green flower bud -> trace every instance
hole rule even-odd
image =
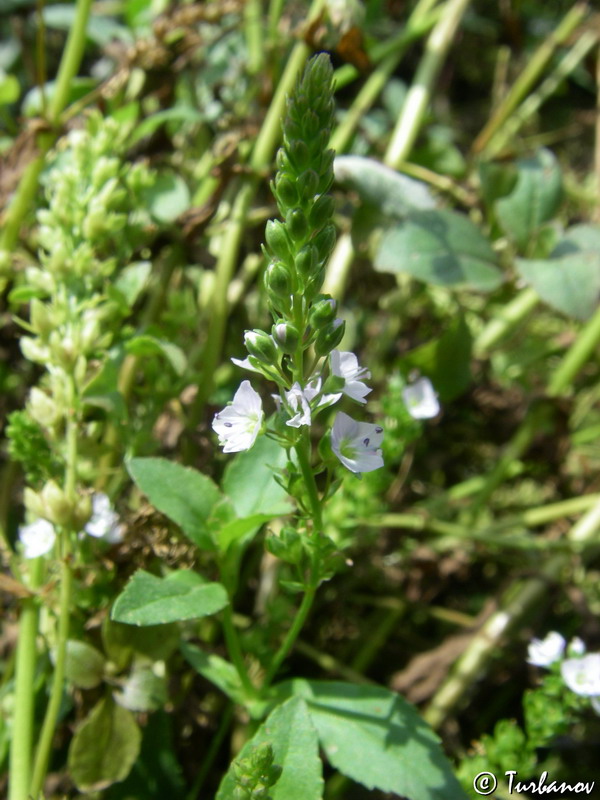
[[[291,260],[291,254],[290,245],[285,226],[279,221],[270,219],[267,223],[265,233],[267,244],[271,252],[278,258],[284,261]]]
[[[32,417],[38,424],[44,428],[49,428],[55,424],[62,416],[53,399],[40,389],[34,386],[30,393],[28,405],[28,409]]]
[[[312,200],[317,192],[317,188],[319,184],[319,175],[312,169],[308,169],[299,176],[296,184],[298,192],[302,201],[307,201]]]
[[[324,283],[326,270],[324,266],[319,266],[305,285],[304,292],[305,297],[311,302],[320,292]]]
[[[316,298],[309,312],[309,323],[314,329],[319,330],[335,319],[337,310],[337,303],[332,297],[327,296],[319,298]]]
[[[53,481],[48,481],[43,488],[40,495],[44,508],[44,518],[55,524],[62,525],[67,525],[71,520],[72,514],[74,509],[61,488]]]
[[[334,209],[334,200],[329,194],[323,194],[315,201],[310,211],[309,218],[309,224],[311,228],[316,229],[322,227],[324,223],[331,219]]]
[[[289,298],[293,290],[292,281],[289,269],[281,262],[276,262],[269,265],[265,273],[265,283],[267,291],[269,294],[278,298]]]
[[[298,193],[294,183],[288,176],[278,173],[275,181],[271,186],[273,192],[279,205],[283,209],[294,207],[298,202]]]
[[[278,359],[277,349],[272,337],[260,330],[254,330],[252,331],[246,331],[244,335],[244,340],[246,348],[249,354],[263,363],[270,365],[277,363]]]
[[[284,353],[291,354],[295,353],[297,348],[300,337],[298,330],[290,323],[281,321],[272,326],[272,333],[273,339],[277,345]]]
[[[302,171],[308,168],[311,164],[311,157],[310,152],[306,144],[300,140],[295,140],[289,144],[288,155],[292,163],[298,171]]]
[[[286,226],[290,236],[294,243],[297,244],[303,242],[306,238],[309,231],[307,218],[301,209],[297,208],[290,210],[286,216]]]
[[[315,348],[316,355],[320,357],[328,355],[334,349],[338,346],[342,339],[345,331],[345,321],[339,318],[333,321],[320,331],[316,339]]]
[[[56,327],[56,322],[51,313],[50,307],[36,298],[33,298],[30,303],[30,319],[32,327],[38,335],[45,337],[51,333]]]
[[[307,281],[312,275],[317,264],[318,256],[318,249],[312,244],[308,244],[301,248],[295,259],[294,265],[297,272],[303,280]]]
[[[313,240],[313,243],[317,249],[319,262],[325,262],[330,255],[335,245],[336,239],[336,230],[334,224],[328,224],[323,230],[319,232]]]

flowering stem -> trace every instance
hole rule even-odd
[[[60,589],[56,655],[50,695],[37,747],[30,793],[31,797],[37,798],[41,792],[47,771],[51,748],[62,698],[66,660],[66,648],[69,632],[72,591],[72,574],[70,565],[69,542],[69,535],[68,531],[63,531],[62,542],[63,551],[61,561]]]
[[[9,800],[28,800],[33,739],[34,696],[33,687],[37,656],[36,645],[39,617],[39,599],[33,595],[24,599],[21,604],[15,673],[15,699],[14,718],[10,753],[9,786]],[[43,573],[43,558],[32,559],[29,583],[29,589],[34,590],[40,586]]]
[[[314,530],[315,535],[319,535],[323,529],[321,504],[310,460],[310,443],[307,432],[302,438],[295,448],[298,460],[308,495],[311,512],[313,518]]]
[[[277,673],[281,665],[291,650],[304,625],[312,606],[316,591],[316,586],[310,584],[306,589],[302,602],[297,612],[293,622],[271,663],[268,670],[263,683],[263,692],[269,686]]]
[[[249,677],[247,669],[244,660],[239,638],[233,622],[233,613],[231,603],[223,610],[223,630],[230,658],[236,669],[240,678],[242,685],[249,696],[256,696],[256,689]]]

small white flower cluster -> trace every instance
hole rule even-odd
[[[311,424],[314,415],[320,410],[334,404],[344,395],[361,404],[366,403],[366,395],[372,390],[362,380],[370,378],[370,372],[359,365],[357,357],[353,353],[333,350],[329,357],[329,372],[339,385],[339,391],[324,393],[322,374],[313,375],[303,388],[297,381],[275,401],[288,415],[286,426],[297,428]],[[219,443],[226,453],[250,450],[263,427],[264,417],[261,398],[246,379],[240,385],[230,405],[215,415],[212,426],[219,437]],[[383,436],[383,427],[374,424],[359,422],[342,412],[336,415],[331,436],[332,450],[343,465],[356,474],[370,472],[383,466],[381,447]],[[247,361],[233,360],[237,365],[255,371]]]
[[[533,639],[529,646],[527,662],[535,666],[549,668],[555,663],[560,662],[560,673],[565,684],[570,690],[581,696],[589,697],[596,713],[600,715],[600,653],[586,653],[585,643],[577,637],[571,640],[568,646],[563,636],[557,632],[550,632],[543,640]]]
[[[92,500],[92,515],[84,527],[82,533],[105,541],[111,544],[121,541],[123,537],[123,527],[119,521],[118,515],[111,506],[108,496],[103,493],[94,493]],[[21,544],[24,558],[29,559],[37,558],[48,554],[54,547],[56,540],[56,533],[54,525],[47,520],[40,518],[29,524],[19,527],[18,537]]]

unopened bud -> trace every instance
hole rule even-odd
[[[310,211],[309,220],[309,224],[312,229],[320,228],[332,217],[335,205],[332,196],[325,194],[318,197]]]
[[[322,330],[318,334],[315,345],[315,352],[319,357],[328,355],[334,349],[338,346],[343,337],[345,330],[345,321],[339,318],[331,322]]]
[[[275,182],[272,186],[272,190],[280,206],[287,208],[294,207],[298,202],[298,194],[294,182],[284,175],[278,173]]]
[[[306,144],[300,140],[291,141],[288,151],[290,159],[298,171],[302,171],[310,165],[310,153]]]
[[[306,238],[308,234],[308,222],[306,216],[301,209],[296,208],[291,210],[290,210],[286,216],[286,226],[290,236],[294,243],[297,244],[302,243]]]
[[[318,252],[316,247],[312,244],[307,244],[300,250],[295,259],[294,266],[299,276],[305,281],[309,279],[313,273],[317,263],[318,257]]]
[[[336,301],[331,297],[322,297],[315,300],[309,312],[309,323],[314,329],[319,330],[335,319],[337,308]]]
[[[312,200],[317,192],[317,190],[319,183],[319,175],[312,169],[308,169],[300,175],[297,181],[297,189],[301,199],[304,200]]]
[[[67,498],[63,490],[53,481],[48,481],[43,488],[41,493],[41,497],[44,507],[44,512],[43,516],[50,521],[59,525],[65,525],[71,521],[73,509],[72,505]]]
[[[44,428],[49,428],[57,422],[61,415],[53,399],[40,389],[34,386],[30,393],[28,406],[31,416],[38,424]]]
[[[321,262],[325,261],[331,253],[335,245],[336,239],[336,230],[334,224],[329,224],[314,238],[313,242],[318,252],[318,260]]]
[[[291,254],[290,245],[286,230],[284,226],[281,222],[274,220],[269,220],[266,225],[265,236],[267,244],[271,252],[278,258],[287,261],[291,259]]]
[[[33,298],[30,303],[30,319],[32,327],[37,334],[43,337],[47,336],[56,326],[55,322],[52,318],[48,305],[41,302],[38,298]]]
[[[249,354],[263,363],[270,365],[277,363],[278,355],[276,346],[271,336],[259,330],[246,331],[244,335],[244,341]]]
[[[274,325],[272,329],[272,335],[275,342],[284,353],[292,354],[296,351],[300,337],[297,329],[292,324],[284,322],[281,322]]]
[[[265,284],[268,292],[278,298],[289,298],[292,292],[292,282],[290,273],[287,267],[281,262],[276,262],[269,265],[265,273]]]

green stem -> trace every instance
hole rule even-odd
[[[221,715],[216,733],[211,740],[201,766],[194,780],[193,786],[187,796],[187,800],[198,800],[202,788],[210,771],[233,719],[234,709],[234,705],[230,702]]]
[[[580,332],[576,340],[562,360],[559,366],[554,373],[548,385],[547,394],[553,398],[569,392],[577,374],[594,352],[600,342],[600,310],[599,308]]]
[[[37,140],[38,154],[29,164],[23,174],[16,192],[7,212],[0,241],[0,254],[12,252],[18,240],[20,226],[27,212],[33,205],[33,200],[38,184],[38,179],[44,164],[46,155],[56,140],[58,133],[41,133]],[[85,33],[89,16],[92,0],[78,0],[73,25],[70,30],[59,68],[54,92],[48,111],[48,122],[53,128],[58,124],[60,116],[66,105],[72,80],[78,71],[85,46]]]
[[[291,650],[304,625],[312,606],[315,596],[317,586],[309,585],[306,589],[302,602],[297,612],[293,622],[276,654],[271,662],[263,683],[263,692],[269,687],[277,673],[281,665]]]
[[[261,71],[263,64],[264,49],[262,37],[262,15],[261,0],[246,0],[244,8],[244,14],[246,38],[248,57],[247,67],[250,75],[258,75]]]
[[[465,11],[471,0],[448,0],[434,29],[428,38],[424,54],[419,64],[418,69],[403,106],[385,155],[384,162],[395,169],[408,157],[418,134],[438,75],[450,47],[455,33]]]
[[[230,603],[223,611],[223,630],[228,651],[230,658],[236,669],[240,678],[242,684],[247,694],[252,697],[256,696],[256,688],[250,679],[244,660],[239,638],[233,622],[233,611]]]
[[[63,549],[61,562],[59,609],[55,663],[49,700],[37,746],[30,790],[30,796],[37,799],[42,790],[48,767],[56,725],[60,709],[63,694],[66,659],[67,642],[69,634],[73,580],[70,563],[69,540],[69,531],[63,531],[62,539]]]
[[[34,718],[34,682],[37,657],[36,646],[39,617],[39,599],[32,595],[21,601],[21,608],[16,656],[15,698],[14,715],[10,753],[9,786],[9,800],[28,800],[31,770]],[[31,560],[29,588],[33,591],[41,585],[43,573],[43,558]]]
[[[525,68],[506,95],[503,101],[493,114],[473,144],[473,152],[478,153],[486,151],[491,139],[502,126],[521,102],[527,96],[552,57],[557,47],[570,37],[579,24],[583,21],[589,10],[586,3],[577,3],[571,8],[555,31],[547,37],[527,63]]]
[[[505,305],[487,324],[477,337],[474,343],[474,352],[477,357],[481,357],[488,353],[503,339],[514,330],[528,317],[539,301],[539,297],[533,288],[525,288],[513,300]]]
[[[313,535],[317,536],[321,534],[323,528],[321,504],[310,460],[310,443],[309,434],[307,431],[295,448],[300,468],[308,494],[312,517],[313,517],[314,528]]]

